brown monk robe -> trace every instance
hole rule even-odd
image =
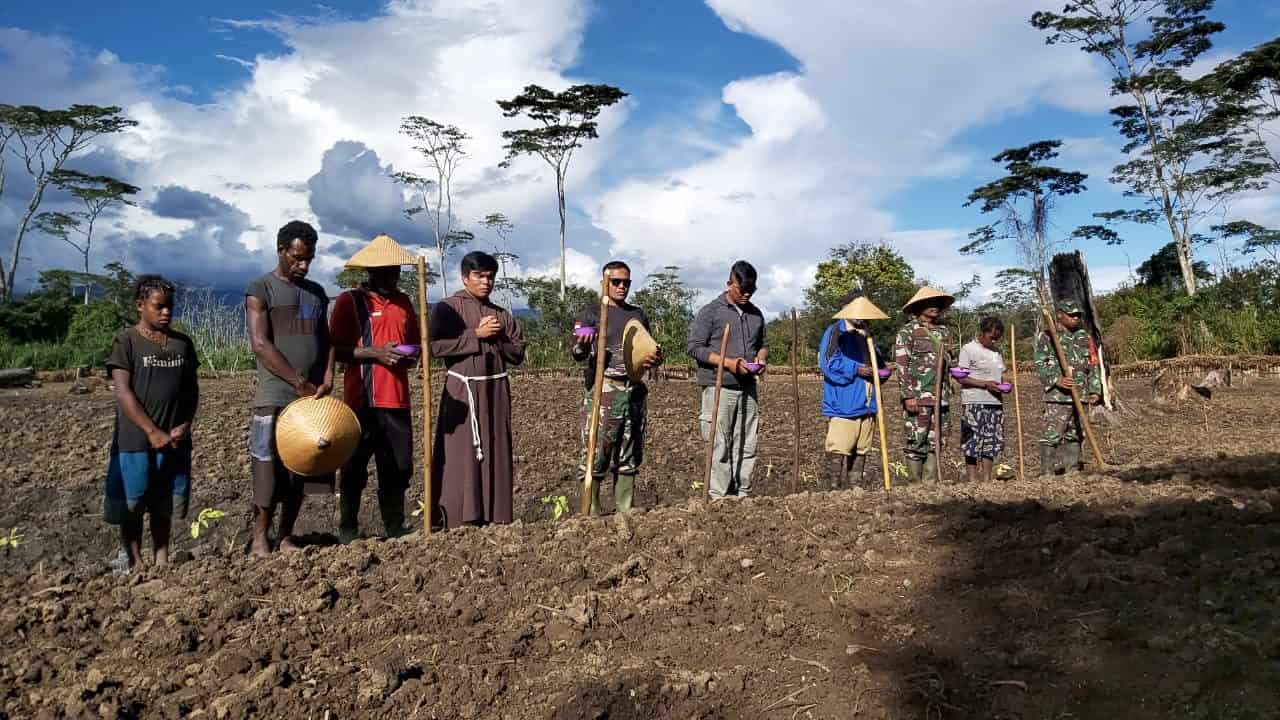
[[[430,351],[445,362],[447,371],[436,430],[432,467],[433,496],[440,502],[431,522],[453,528],[466,524],[508,523],[512,521],[513,473],[510,386],[505,372],[525,359],[525,339],[510,312],[488,301],[498,263],[485,253],[473,252],[463,258],[463,289],[435,305],[430,316]]]

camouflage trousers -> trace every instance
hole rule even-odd
[[[934,407],[921,405],[918,412],[914,413],[904,410],[905,414],[904,423],[906,432],[903,449],[905,457],[909,460],[925,460],[928,454],[934,452],[936,434],[933,428],[934,420]],[[942,430],[945,437],[949,426],[950,414],[949,406],[943,405],[941,411]]]
[[[1041,445],[1058,446],[1063,442],[1080,443],[1082,438],[1081,428],[1072,403],[1058,403],[1046,402],[1044,406],[1043,430],[1040,440]]]
[[[622,475],[637,475],[643,458],[647,388],[643,383],[635,383],[622,379],[604,378],[600,403],[602,411],[598,418],[599,426],[592,472],[595,479],[604,478],[610,471]],[[579,480],[585,477],[585,457],[590,425],[592,392],[587,390],[583,403],[585,417],[582,428],[582,451],[578,471]]]

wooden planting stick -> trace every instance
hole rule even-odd
[[[873,380],[876,402],[876,417],[880,441],[880,450],[882,465],[883,482],[886,491],[891,491],[891,479],[887,449],[887,441],[884,417],[883,397],[880,380],[878,362],[876,350],[869,332],[866,338],[867,346],[873,373]]]
[[[416,266],[419,306],[420,358],[423,382],[422,460],[423,464],[423,525],[424,539],[429,538],[431,531],[431,519],[433,514],[434,504],[431,479],[433,443],[431,408],[432,393],[431,389],[430,366],[431,355],[429,344],[429,308],[427,304],[425,258],[418,256]]]
[[[1012,369],[1012,379],[1016,422],[1018,457],[1018,466],[1019,480],[1025,480],[1025,462],[1023,428],[1023,423],[1019,395],[1017,355],[1016,346],[1016,328],[1011,322],[1010,327],[1010,357]]]
[[[591,402],[581,506],[581,514],[590,515],[594,481],[594,456],[597,443],[599,422],[602,414],[600,405],[606,364],[607,343],[608,295],[608,277],[601,280],[601,299],[600,303],[596,355],[596,363]]]

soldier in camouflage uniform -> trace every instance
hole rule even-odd
[[[603,267],[609,295],[605,367],[601,398],[602,413],[596,418],[599,423],[595,453],[592,464],[593,479],[591,513],[599,515],[599,489],[607,474],[612,473],[616,513],[630,512],[633,505],[635,480],[642,462],[646,409],[647,387],[643,381],[629,378],[623,354],[623,332],[628,320],[637,319],[648,331],[649,323],[643,309],[626,302],[631,283],[629,266],[620,261],[611,261]],[[574,339],[571,354],[575,360],[586,363],[584,376],[586,389],[583,404],[585,417],[581,434],[584,460],[579,464],[578,480],[584,480],[586,471],[585,450],[592,418],[592,395],[596,366],[596,334],[586,330],[599,328],[600,307],[595,304],[575,318]],[[660,349],[642,362],[644,368],[654,367],[663,362]]]
[[[1041,476],[1054,474],[1057,450],[1061,445],[1061,471],[1074,472],[1081,468],[1081,430],[1069,389],[1075,385],[1084,404],[1097,404],[1101,394],[1101,382],[1092,346],[1092,338],[1082,319],[1083,313],[1079,305],[1072,301],[1064,301],[1057,304],[1058,337],[1073,377],[1069,378],[1063,374],[1048,331],[1042,331],[1037,339],[1033,358],[1045,393],[1044,426],[1040,441]]]
[[[910,481],[919,481],[922,477],[931,480],[937,477],[936,433],[934,429],[934,413],[939,411],[944,437],[949,421],[949,402],[951,391],[946,375],[952,363],[950,349],[957,344],[953,334],[940,318],[941,313],[954,304],[954,297],[933,288],[924,287],[903,307],[903,311],[914,318],[900,330],[895,340],[894,359],[897,366],[901,399],[905,414],[905,431],[904,453]],[[942,352],[942,398],[935,397],[938,352]]]

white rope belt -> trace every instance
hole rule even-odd
[[[475,455],[478,462],[482,462],[484,457],[481,445],[481,439],[475,407],[475,400],[471,384],[472,382],[493,380],[507,378],[509,373],[505,372],[492,375],[480,376],[469,376],[450,370],[447,375],[462,381],[466,390],[470,424]]]

